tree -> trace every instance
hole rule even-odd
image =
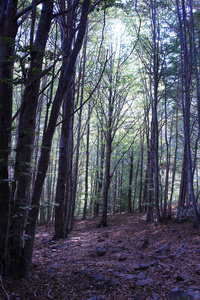
[[[187,187],[189,193],[192,204],[194,217],[194,223],[199,226],[200,221],[200,217],[198,213],[194,194],[193,177],[193,171],[191,150],[190,135],[190,107],[191,103],[190,88],[191,80],[190,82],[191,71],[190,67],[191,65],[189,53],[191,48],[188,49],[187,24],[186,6],[185,1],[182,1],[181,11],[180,12],[179,1],[177,0],[176,3],[178,19],[179,19],[179,28],[181,49],[182,53],[181,54],[183,68],[182,73],[182,98],[183,108],[184,130],[184,158],[183,165],[181,186],[180,193],[186,193],[187,193]],[[185,197],[181,197],[181,194],[180,194],[179,203],[179,209],[178,213],[180,214],[183,207],[183,202]]]
[[[9,98],[8,105],[4,105],[1,114],[1,121],[9,111],[9,122],[2,121],[2,128],[8,129],[5,148],[7,153],[1,152],[7,158],[5,168],[1,169],[4,180],[6,179],[7,183],[2,186],[7,192],[7,198],[1,201],[5,209],[6,219],[2,217],[3,221],[2,227],[3,245],[1,253],[1,260],[6,266],[7,274],[19,277],[28,276],[30,272],[36,225],[39,209],[40,199],[49,161],[52,140],[55,129],[60,107],[69,90],[73,77],[77,57],[81,48],[86,28],[87,18],[90,2],[86,0],[80,5],[78,3],[70,9],[72,14],[68,21],[68,25],[74,27],[73,34],[68,37],[65,35],[62,49],[63,59],[57,91],[53,101],[51,112],[47,120],[43,136],[41,152],[32,194],[30,195],[29,191],[31,172],[32,149],[34,144],[36,112],[38,102],[40,78],[52,68],[42,71],[42,64],[51,22],[53,7],[53,1],[45,1],[42,10],[37,32],[34,40],[36,20],[36,5],[40,3],[33,1],[32,5],[25,7],[23,11],[17,14],[17,1],[4,1],[1,11],[1,22],[5,30],[4,32],[6,43],[1,43],[3,53],[7,52],[8,56],[1,56],[4,62],[0,65],[4,68],[5,60],[9,71],[6,75],[6,82],[2,87],[2,92],[9,91]],[[31,29],[30,34],[30,64],[27,79],[25,76],[25,89],[20,111],[18,135],[18,144],[16,156],[15,170],[16,184],[12,186],[16,189],[14,201],[11,199],[12,195],[8,189],[8,153],[11,127],[12,87],[12,72],[14,48],[14,41],[17,30],[17,25],[11,28],[11,23],[21,17],[19,27],[27,17],[32,9]],[[8,209],[9,199],[13,202],[11,219],[8,221]],[[11,246],[10,251],[6,253],[6,259],[4,256],[7,242],[7,246]],[[67,13],[64,6],[57,16]],[[6,236],[8,224],[11,235]],[[2,132],[1,138],[6,135]],[[0,78],[3,79],[3,71]],[[9,17],[5,18],[9,12]],[[71,103],[67,101],[69,107]],[[9,223],[11,220],[11,227]]]
[[[84,0],[82,7],[77,36],[72,50],[71,52],[68,52],[72,45],[67,45],[64,43],[65,48],[63,48],[64,53],[64,57],[62,65],[58,88],[55,96],[48,125],[43,137],[41,154],[39,162],[37,175],[31,203],[33,208],[29,212],[29,222],[26,227],[25,233],[28,237],[25,242],[24,249],[24,253],[25,275],[28,275],[30,270],[34,242],[35,232],[39,208],[39,203],[43,184],[48,166],[50,152],[53,135],[55,128],[61,104],[70,87],[72,81],[77,57],[81,48],[83,41],[85,33],[87,21],[87,13],[88,15],[90,0]],[[68,40],[64,41],[68,43]]]
[[[86,146],[86,169],[85,174],[86,172],[85,179],[85,197],[83,213],[83,220],[87,219],[86,218],[87,211],[88,197],[88,176],[89,160],[89,146],[90,130],[90,117],[91,111],[90,104],[89,102],[88,113],[88,122],[87,129]]]
[[[13,193],[16,197],[13,199],[14,205],[12,215],[17,215],[11,221],[10,233],[12,234],[11,246],[10,250],[11,266],[7,266],[12,274],[13,271],[17,277],[22,275],[24,271],[22,267],[23,247],[23,242],[22,238],[27,216],[26,213],[26,208],[30,203],[28,199],[29,197],[30,180],[31,170],[31,163],[34,140],[36,119],[36,113],[39,95],[40,75],[42,71],[42,64],[51,22],[53,10],[53,4],[51,0],[44,3],[34,43],[31,43],[30,48],[30,57],[31,61],[28,75],[26,80],[24,94],[22,100],[20,111],[18,131],[18,136],[15,163],[15,184]],[[31,22],[35,22],[34,18]],[[12,265],[13,261],[15,265]]]
[[[66,187],[67,186],[66,181],[68,180],[67,176],[67,172],[69,163],[69,156],[68,156],[70,144],[74,145],[73,144],[70,138],[71,136],[70,131],[74,130],[71,124],[71,120],[73,112],[73,107],[74,107],[73,103],[74,99],[73,94],[73,89],[67,94],[68,101],[65,100],[63,104],[63,117],[64,121],[62,124],[60,143],[59,154],[59,165],[57,183],[55,201],[56,205],[55,210],[55,232],[54,239],[58,239],[66,237],[67,232],[65,227],[66,207],[65,202],[70,202],[68,190],[67,192]]]
[[[74,88],[75,82],[74,78],[71,84],[70,90],[67,95],[63,105],[63,117],[61,133],[59,155],[59,166],[57,182],[56,195],[55,201],[56,205],[55,210],[55,232],[54,239],[58,239],[66,237],[68,231],[70,232],[69,228],[66,228],[66,224],[67,220],[71,214],[72,204],[73,201],[72,196],[69,192],[70,184],[68,186],[67,180],[69,184],[69,178],[67,178],[67,174],[69,176],[68,168],[69,166],[69,157],[68,153],[70,152],[69,147],[74,144],[71,140],[71,130],[73,133],[73,126],[71,126],[71,118],[73,118],[74,102]],[[75,31],[75,23],[70,24],[70,20],[75,19],[73,15],[76,12],[70,9],[67,16],[61,16],[62,31],[66,32],[66,36],[63,39],[62,43],[68,43],[67,39],[71,39],[71,43],[70,47],[73,48],[73,43]],[[66,57],[70,53],[71,49],[67,48]],[[75,78],[75,73],[72,77]],[[74,178],[75,183],[77,178]],[[80,136],[77,140],[79,141]],[[63,2],[61,6],[62,9]],[[72,177],[72,172],[70,174]]]
[[[133,148],[131,149],[130,158],[130,164],[129,177],[129,181],[128,196],[128,212],[131,213],[132,213],[132,188],[133,172]],[[133,210],[134,212],[134,209]]]
[[[8,250],[7,245],[7,228],[9,220],[9,205],[10,199],[9,178],[8,169],[10,164],[9,160],[11,139],[12,117],[12,96],[13,92],[12,88],[13,80],[14,51],[15,47],[15,40],[17,32],[17,19],[16,17],[18,1],[14,0],[12,1],[1,1],[0,10],[0,146],[0,208],[1,206],[0,215],[0,261],[5,266],[5,256]]]
[[[111,57],[109,67],[106,71],[102,87],[103,87],[104,91],[104,96],[101,102],[99,117],[99,121],[104,120],[101,124],[105,139],[105,162],[104,171],[103,194],[101,220],[97,227],[107,227],[107,218],[108,202],[109,190],[112,177],[113,177],[114,172],[113,170],[111,174],[111,157],[113,150],[113,142],[119,129],[123,126],[126,120],[125,115],[129,108],[127,99],[129,92],[128,94],[129,81],[125,82],[124,78],[119,72],[122,67],[122,64],[120,64],[120,59],[117,60],[115,57],[117,55],[113,51],[113,44],[110,44],[109,49]],[[126,132],[115,141],[116,143],[115,148],[125,138],[129,131],[127,129]],[[123,156],[123,153],[116,165],[115,169],[119,163]],[[128,145],[128,150],[130,147]]]

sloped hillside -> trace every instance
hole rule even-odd
[[[1,299],[21,299],[25,300],[32,299],[48,299],[101,300],[105,299],[122,300],[135,299],[140,300],[149,299],[200,299],[200,230],[193,227],[192,223],[188,221],[179,225],[174,219],[158,225],[145,222],[145,217],[143,213],[123,214],[108,217],[108,228],[96,228],[98,220],[77,221],[73,231],[66,240],[52,241],[53,227],[39,227],[36,236],[32,275],[29,280],[13,281],[3,279],[0,287],[1,291]]]

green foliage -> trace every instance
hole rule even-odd
[[[147,167],[152,115],[151,108],[154,90],[152,83],[154,79],[153,68],[153,49],[152,14],[150,2],[146,1],[134,1],[102,0],[100,4],[89,16],[88,27],[85,75],[82,71],[83,52],[77,60],[75,76],[75,106],[79,108],[82,77],[84,77],[83,97],[85,101],[94,89],[103,70],[107,52],[110,58],[106,65],[101,81],[90,99],[91,109],[90,119],[89,172],[89,201],[102,203],[102,190],[100,195],[95,194],[96,190],[96,176],[101,174],[101,144],[107,140],[108,130],[112,131],[111,173],[112,174],[110,192],[110,210],[116,191],[116,210],[127,211],[127,195],[129,187],[129,149],[132,143],[134,147],[134,164],[132,188],[138,200],[139,188],[139,175],[142,167],[142,188],[144,189],[145,174]],[[175,156],[176,141],[178,145],[176,165],[175,187],[172,202],[177,203],[181,175],[184,143],[180,72],[181,68],[180,60],[181,50],[178,32],[179,27],[174,5],[171,1],[156,1],[157,18],[156,23],[156,42],[159,74],[158,93],[159,160],[160,170],[160,185],[164,191],[167,160],[166,155],[165,126],[164,121],[165,100],[167,109],[167,134],[170,150],[170,164],[169,195],[172,187],[173,160]],[[33,149],[33,162],[32,166],[24,164],[23,168],[32,169],[38,165],[38,154],[41,150],[41,142],[45,121],[49,116],[52,106],[53,97],[57,90],[59,74],[58,70],[62,62],[61,43],[61,30],[56,29],[57,19],[52,25],[47,47],[44,54],[43,71],[55,63],[55,67],[46,73],[41,83],[41,106],[38,104],[37,121],[38,144]],[[35,53],[39,51],[39,47],[30,44],[30,34],[31,14],[20,26],[17,39],[15,55],[9,59],[14,61],[14,80],[4,79],[3,82],[13,87],[13,115],[19,110],[26,81],[30,68],[30,62]],[[55,181],[57,177],[59,141],[61,125],[55,132],[51,156],[51,162],[44,188],[44,196],[41,202],[41,208],[54,208]],[[86,135],[87,118],[89,106],[85,104],[82,115],[81,144],[78,187],[76,213],[82,210],[85,197],[84,191],[85,187]],[[191,79],[192,83],[191,96],[192,115],[191,143],[194,150],[198,130],[194,75],[192,70]],[[197,5],[194,12],[196,36],[197,42],[199,38],[199,28],[200,12]],[[137,162],[141,160],[141,142],[144,134],[143,151],[143,166],[139,165],[138,178],[136,178]],[[13,128],[12,135],[12,161],[14,162],[16,146],[16,136]],[[7,37],[0,37],[0,42],[7,44],[9,48],[14,46],[14,39]],[[77,132],[78,114],[74,114],[74,142]],[[22,9],[33,2],[30,1],[19,1]],[[32,71],[36,77],[42,73],[35,66]],[[25,130],[19,134],[26,135],[32,135],[33,131]],[[112,111],[112,124],[108,125],[109,115]],[[115,97],[109,102],[110,91]],[[153,203],[145,202],[144,206],[153,206]],[[39,7],[36,19],[37,26],[40,9]],[[16,117],[15,124],[16,128],[20,118]],[[114,175],[118,185],[114,187]],[[103,160],[103,173],[105,166],[105,156]],[[98,177],[99,183],[103,184],[104,178],[100,181]],[[118,183],[121,175],[123,182]],[[74,153],[78,145],[74,144]],[[197,151],[197,162],[199,159],[199,152]],[[194,187],[198,190],[198,182]],[[62,119],[62,112],[58,120]],[[177,125],[176,122],[176,109],[177,111]],[[176,133],[176,125],[178,129]]]
[[[0,39],[0,43],[5,44],[9,47],[12,48],[15,44],[15,40],[11,37],[5,37],[1,36]]]
[[[123,8],[123,4],[124,5],[122,1],[118,0],[103,0],[99,3],[101,4],[97,7],[97,11],[101,10],[105,10],[109,8]]]

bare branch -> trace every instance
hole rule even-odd
[[[27,13],[30,13],[31,9],[32,11],[33,5],[32,4],[28,6],[17,14],[16,17],[16,19],[18,19]],[[47,1],[49,0],[38,0],[36,4],[37,5],[38,5]]]
[[[76,109],[72,114],[65,119],[56,124],[56,128],[58,126],[69,119],[70,118],[77,112],[89,101],[96,90],[99,84],[100,83],[105,70],[105,68],[107,64],[107,62],[111,59],[109,58],[111,57],[107,58],[104,64],[104,66],[101,74],[98,81],[95,86],[94,88],[87,99],[83,102],[83,104]]]

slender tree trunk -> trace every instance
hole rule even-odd
[[[191,0],[189,0],[190,14],[190,19],[191,21],[190,26],[192,38],[192,44],[193,56],[194,66],[196,81],[196,96],[197,102],[198,120],[198,126],[199,130],[198,137],[198,141],[200,138],[200,86],[199,69],[198,64],[196,42],[195,29],[193,13],[193,1]]]
[[[89,156],[89,146],[90,128],[90,116],[91,110],[90,103],[89,101],[88,114],[88,121],[87,128],[86,147],[86,159],[85,184],[85,198],[83,212],[83,220],[87,219],[86,218],[87,209],[88,195],[88,174]],[[84,43],[83,52],[83,62],[82,87],[81,97],[83,101],[84,80],[85,78],[85,69],[86,59],[87,41],[88,38],[87,33],[89,32],[86,32]]]
[[[132,213],[132,188],[133,172],[133,146],[131,150],[130,161],[129,176],[129,180],[128,195],[128,212],[131,213]],[[134,209],[134,202],[133,204],[133,211]]]
[[[88,197],[88,175],[89,159],[89,145],[90,129],[90,117],[91,111],[90,104],[89,102],[88,115],[88,121],[87,130],[86,147],[86,160],[85,183],[85,198],[83,214],[83,220],[87,219],[86,218],[87,209]]]
[[[110,184],[111,179],[110,174],[111,155],[112,151],[112,133],[113,113],[113,105],[112,100],[113,102],[112,95],[112,88],[109,88],[109,102],[108,121],[107,125],[106,142],[106,156],[105,167],[104,180],[103,193],[103,197],[102,214],[100,224],[99,223],[98,227],[107,227],[107,215],[108,199],[108,195]],[[110,82],[112,82],[112,78],[110,78]]]
[[[174,156],[172,172],[172,177],[171,190],[169,203],[168,212],[169,217],[171,218],[172,211],[172,200],[174,188],[175,179],[176,169],[177,158],[178,142],[178,102],[177,100],[176,107],[176,122],[175,141],[175,145]],[[179,90],[177,86],[177,99],[179,99]]]
[[[180,223],[182,214],[185,204],[186,200],[186,196],[188,192],[188,178],[187,174],[188,164],[186,154],[186,144],[184,147],[184,153],[182,166],[181,181],[180,186],[179,197],[178,206],[177,217]]]
[[[144,152],[144,132],[142,133],[141,146],[141,150],[140,165],[140,177],[139,190],[140,188],[139,193],[139,212],[143,211],[142,210],[142,199],[143,183],[143,168]],[[144,199],[143,200],[144,202]]]
[[[102,212],[101,221],[98,227],[107,227],[107,216],[108,198],[108,193],[110,185],[110,179],[111,181],[110,174],[110,168],[111,158],[112,146],[111,129],[108,129],[106,144],[106,154],[105,169],[104,178],[103,195],[103,199]]]
[[[133,205],[133,213],[135,210],[136,196],[138,186],[137,185],[138,177],[139,169],[140,157],[138,157],[138,159],[135,175],[135,182],[134,186],[135,184],[134,189]]]
[[[164,203],[163,218],[166,218],[167,214],[167,205],[168,201],[169,181],[169,177],[170,159],[169,147],[168,134],[167,109],[167,105],[166,88],[166,83],[165,85],[165,135],[166,153],[166,165],[165,178],[165,182],[164,199]]]
[[[103,174],[104,169],[105,151],[105,145],[103,133],[101,129],[99,129],[98,132],[98,144],[97,146],[101,148],[100,150],[100,155],[99,152],[98,148],[97,150],[97,156],[99,156],[100,156],[100,163],[98,163],[99,162],[99,158],[97,157],[97,164],[96,179],[96,190],[95,194],[94,213],[94,217],[98,217],[99,215],[99,209],[100,203],[102,196],[103,181],[103,177],[104,173]],[[100,138],[99,137],[100,134]],[[99,132],[100,130],[100,133]]]
[[[27,198],[31,199],[29,198],[32,196],[33,191],[33,187],[35,183],[35,179],[36,175],[38,158],[40,149],[39,148],[40,133],[41,119],[42,112],[44,99],[44,94],[42,94],[39,98],[36,115],[36,123],[37,121],[36,127],[36,131],[34,145],[34,151],[33,155],[34,159],[34,164],[32,172],[31,181],[31,189],[30,193],[31,195]],[[42,84],[43,89],[46,85],[46,78],[45,78]]]
[[[105,161],[104,163],[105,157],[105,149],[106,147],[103,135],[103,134],[102,130],[100,134],[101,138],[101,143],[100,160],[100,164],[99,177],[97,185],[98,185],[97,190],[97,204],[100,205],[100,200],[102,196],[103,183],[104,171],[103,173],[104,169],[104,167]]]
[[[68,150],[67,169],[66,183],[65,196],[65,222],[64,226],[66,234],[69,233],[70,233],[70,219],[72,207],[73,198],[73,155],[74,141],[73,137],[74,119],[72,116],[70,119],[70,134],[68,146]],[[71,108],[74,110],[74,107]]]
[[[148,150],[148,160],[147,164],[148,176],[148,193],[146,215],[146,221],[152,221],[154,220],[153,213],[153,208],[154,190],[153,172],[153,152],[152,148],[153,138],[151,135],[151,149]],[[151,130],[152,132],[152,129]]]
[[[152,11],[153,33],[153,77],[154,75],[153,82],[153,86],[154,92],[153,90],[152,111],[152,119],[153,125],[152,129],[153,129],[154,140],[152,144],[153,150],[153,162],[154,184],[154,192],[155,206],[155,210],[157,222],[160,222],[159,195],[159,176],[158,155],[158,149],[159,145],[158,140],[158,118],[157,114],[158,94],[158,84],[159,80],[158,71],[159,73],[158,67],[159,69],[158,49],[159,37],[157,32],[156,31],[158,30],[156,22],[157,22],[156,1],[151,1],[152,5]]]
[[[113,216],[115,214],[116,204],[117,188],[117,178],[118,174],[117,169],[115,172],[113,186],[113,193],[112,208],[112,212]]]
[[[73,223],[74,217],[75,205],[77,190],[78,177],[79,159],[80,143],[81,139],[81,135],[82,115],[82,106],[84,95],[84,91],[85,71],[86,56],[87,36],[87,23],[86,26],[86,32],[83,48],[84,46],[83,53],[83,66],[82,77],[81,88],[80,103],[80,107],[78,125],[77,139],[76,146],[76,155],[74,171],[73,185],[72,196],[71,210],[69,213],[70,218],[68,221],[69,226],[68,228],[68,232],[71,232],[73,229]],[[80,71],[81,73],[81,68]]]
[[[72,100],[73,97],[71,91],[70,91],[67,96],[68,100],[65,100],[63,106],[63,118],[64,122],[62,124],[60,143],[59,156],[59,165],[57,183],[55,201],[56,204],[55,209],[55,232],[54,239],[57,239],[64,238],[66,235],[64,223],[65,223],[65,217],[64,219],[65,213],[64,206],[65,196],[66,198],[65,192],[66,188],[65,188],[67,172],[67,165],[68,153],[70,138],[70,128],[71,130],[70,122],[71,124],[70,116],[73,112],[72,113],[73,102],[72,104],[73,98]]]
[[[122,212],[122,199],[123,193],[122,195],[123,189],[123,182],[124,166],[124,160],[122,160],[122,164],[121,171],[119,174],[118,186],[119,200],[119,211],[121,215]]]
[[[78,180],[78,176],[79,160],[80,143],[81,139],[81,132],[82,114],[82,107],[79,112],[78,129],[76,141],[76,154],[74,166],[73,183],[72,196],[71,201],[71,205],[67,207],[71,210],[68,212],[69,219],[67,223],[69,224],[67,231],[69,233],[72,231],[73,227],[73,222],[74,212],[76,197]],[[82,91],[81,99],[80,103],[80,107],[82,106],[83,96],[83,88]]]

